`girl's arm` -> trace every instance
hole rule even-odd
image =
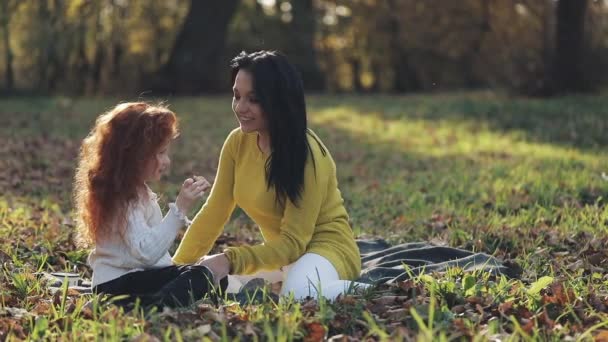
[[[147,266],[153,266],[164,256],[175,239],[179,229],[185,225],[186,221],[185,215],[179,211],[175,204],[171,203],[168,212],[158,225],[149,226],[144,216],[144,210],[140,205],[130,208],[127,217],[127,227],[125,237],[129,253],[137,260]],[[140,265],[123,265],[133,267]]]
[[[173,262],[177,264],[186,264],[195,262],[201,257],[209,252],[222,231],[235,207],[235,203],[233,195],[234,175],[236,149],[238,143],[236,133],[239,129],[235,129],[228,137],[221,150],[219,163],[214,183],[209,196],[206,202],[194,219],[184,236],[173,258]]]

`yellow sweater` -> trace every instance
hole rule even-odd
[[[274,270],[294,262],[305,253],[315,253],[328,259],[334,266],[343,280],[357,279],[361,270],[360,256],[337,183],[335,164],[327,149],[324,156],[315,138],[307,135],[315,159],[316,171],[309,154],[305,168],[304,188],[297,208],[288,198],[284,206],[277,205],[274,188],[268,189],[265,176],[265,164],[267,157],[257,146],[257,133],[244,133],[238,128],[230,133],[223,146],[215,181],[208,199],[189,227],[173,259],[176,264],[195,263],[200,257],[207,254],[222,231],[237,204],[259,225],[265,243],[258,245],[227,248],[224,252],[230,261],[232,274],[250,274],[263,270]]]

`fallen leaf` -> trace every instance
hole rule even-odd
[[[604,329],[600,330],[599,331],[594,337],[594,341],[597,342],[608,342],[608,330]]]
[[[32,312],[38,315],[45,315],[49,313],[51,309],[51,303],[48,301],[41,301],[37,303],[32,310]]]
[[[309,323],[305,324],[306,329],[307,331],[307,335],[302,339],[306,342],[312,342],[323,341],[325,338],[326,331],[324,326],[318,322],[311,322],[313,323]]]
[[[514,305],[514,301],[509,301],[499,304],[498,309],[499,312],[505,315],[509,315],[510,314],[512,310]]]
[[[134,342],[160,342],[160,339],[152,335],[145,333],[141,333],[141,334],[137,336],[130,341]]]

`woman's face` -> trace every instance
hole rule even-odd
[[[253,84],[253,78],[250,72],[243,70],[239,70],[236,76],[233,87],[233,93],[232,108],[239,122],[241,130],[246,133],[255,132],[261,132],[263,133],[267,131],[267,125],[266,116],[263,111],[254,91]]]

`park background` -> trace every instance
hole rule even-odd
[[[0,339],[43,339],[234,340],[404,339],[455,340],[606,340],[608,335],[607,160],[608,4],[605,0],[313,0],[164,0],[0,0],[0,333]],[[87,249],[74,245],[72,182],[79,146],[98,115],[122,100],[163,101],[179,114],[182,132],[174,147],[172,171],[153,189],[162,194],[162,205],[172,200],[182,180],[195,172],[213,180],[220,148],[229,131],[238,125],[231,114],[230,59],[242,50],[251,52],[262,49],[283,51],[301,72],[307,94],[309,125],[327,145],[337,163],[339,183],[355,234],[360,237],[381,237],[393,243],[425,241],[491,254],[522,269],[518,280],[459,270],[421,276],[362,295],[351,295],[331,303],[321,300],[294,303],[241,305],[226,301],[216,306],[204,302],[190,308],[159,313],[122,312],[113,306],[101,305],[96,298],[65,289],[52,295],[36,272],[75,271],[88,278]],[[216,247],[261,241],[255,225],[238,209]]]

